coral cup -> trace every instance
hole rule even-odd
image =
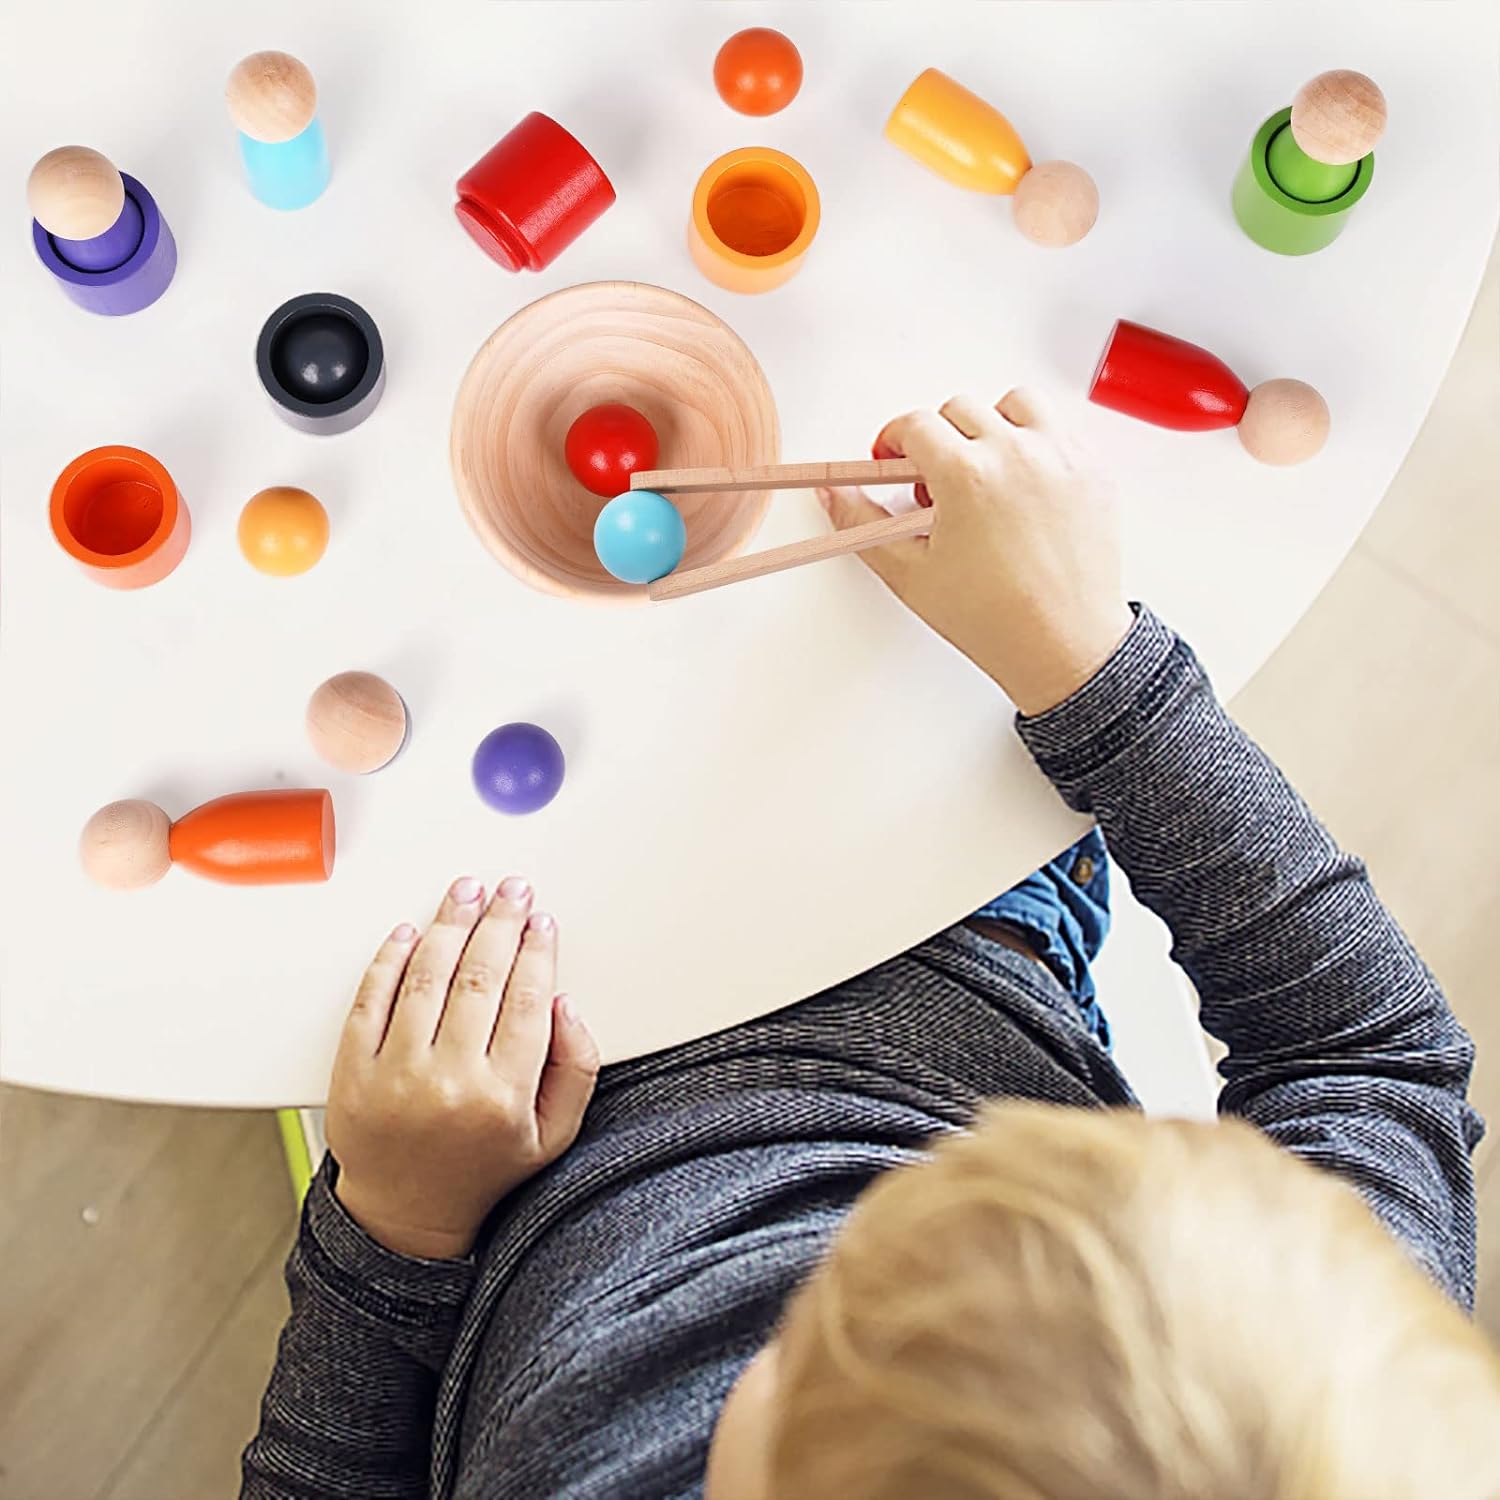
[[[189,512],[168,472],[154,457],[138,449],[113,444],[84,452],[66,466],[54,484],[50,502],[51,527],[60,545],[94,581],[115,589],[137,589],[159,582],[174,570],[187,550],[191,531]]]

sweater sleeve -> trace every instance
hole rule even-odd
[[[1476,1203],[1470,1158],[1484,1127],[1465,1099],[1474,1051],[1432,975],[1379,900],[1360,861],[1341,851],[1272,762],[1227,715],[1190,648],[1148,610],[1139,607],[1135,624],[1110,661],[1066,702],[1017,724],[1024,742],[1070,807],[1094,816],[1136,893],[1171,929],[1174,957],[1198,988],[1203,1026],[1227,1045],[1219,1111],[1243,1116],[1292,1152],[1349,1180],[1425,1270],[1463,1307],[1473,1304]]]
[[[285,1269],[292,1307],[261,1409],[259,1429],[243,1454],[241,1500],[424,1500],[428,1492],[428,1463],[436,1391],[474,1275],[473,1261],[428,1261],[397,1255],[374,1242],[348,1215],[332,1191],[337,1168],[327,1156],[307,1193],[298,1238]]]

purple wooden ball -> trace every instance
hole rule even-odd
[[[565,768],[564,753],[555,738],[542,727],[523,721],[500,726],[486,735],[475,751],[472,764],[473,783],[482,799],[493,808],[511,815],[529,814],[547,805],[556,795],[562,784]]]

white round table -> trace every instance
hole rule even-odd
[[[1,1076],[21,1084],[165,1101],[262,1105],[320,1101],[350,986],[391,924],[426,917],[450,877],[528,872],[563,929],[564,977],[611,1059],[663,1046],[783,1005],[886,958],[963,915],[1064,846],[1080,829],[1027,761],[1000,695],[848,559],[654,608],[587,606],[532,593],[488,557],[461,517],[447,469],[450,403],[470,356],[496,325],[532,298],[578,281],[651,280],[695,296],[737,328],[769,373],[789,460],[861,456],[884,418],[966,388],[994,396],[1022,380],[1049,388],[1121,482],[1131,588],[1192,639],[1225,695],[1242,685],[1319,591],[1376,505],[1421,423],[1464,322],[1496,222],[1497,14],[1488,6],[840,4],[258,4],[244,13],[184,0],[30,6],[11,17],[0,72],[0,173],[12,202],[0,263],[7,301],[0,392],[5,461],[0,597]],[[89,887],[74,855],[78,828],[106,800],[146,796],[176,815],[219,793],[281,784],[330,786],[339,822],[338,868],[327,886],[236,889],[173,872],[159,886],[123,897]],[[1251,244],[1230,216],[1229,188],[1258,124],[1312,74],[1335,65],[1367,70],[1388,94],[1391,123],[1370,192],[1330,250],[1287,260]],[[1085,404],[1099,345],[1118,315],[1206,344],[1247,380],[1300,376],[1328,397],[1334,433],[1320,458],[1290,472],[1258,467],[1230,434],[1170,434]],[[75,139],[99,147],[152,190],[179,240],[180,270],[164,300],[132,318],[95,318],[69,305],[35,260],[18,202],[32,159]],[[1083,162],[1102,191],[1098,228],[1074,250],[1044,252],[1017,235],[1006,203],[957,191],[886,144],[881,124],[906,83],[927,64],[947,69],[1008,114],[1035,156]],[[456,176],[530,108],[551,112],[598,155],[620,201],[543,275],[507,275],[475,250],[449,211]],[[173,473],[193,515],[192,549],[171,579],[133,595],[96,588],[54,544],[46,517],[51,480],[77,452],[110,441],[145,447]],[[800,276],[765,298],[740,298],[702,282],[688,259],[683,231],[696,175],[719,152],[760,141],[798,156],[821,188],[824,223]],[[257,386],[252,355],[260,322],[288,296],[340,291],[372,311],[387,343],[388,388],[379,411],[352,434],[312,439],[281,423]],[[261,207],[243,186],[221,87],[236,58],[265,45],[297,52],[316,73],[335,174],[324,198],[292,215]],[[348,667],[385,674],[411,705],[413,739],[392,768],[362,780],[325,771],[303,739],[302,707],[318,681]],[[538,816],[510,821],[480,804],[468,779],[471,750],[492,726],[516,718],[548,725],[569,757],[563,794]],[[305,577],[272,580],[249,569],[234,543],[239,506],[272,483],[310,488],[333,518],[328,556]],[[804,92],[783,115],[751,121],[724,108],[710,83],[716,45],[749,23],[784,26],[807,62]],[[824,523],[808,495],[778,496],[756,546],[806,535]]]

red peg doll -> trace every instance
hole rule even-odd
[[[1216,356],[1195,344],[1127,320],[1116,321],[1093,374],[1088,399],[1152,424],[1185,432],[1235,427],[1245,449],[1259,461],[1279,466],[1301,462],[1321,450],[1329,429],[1329,411],[1319,392],[1300,381],[1285,379],[1269,380],[1251,390]]]

